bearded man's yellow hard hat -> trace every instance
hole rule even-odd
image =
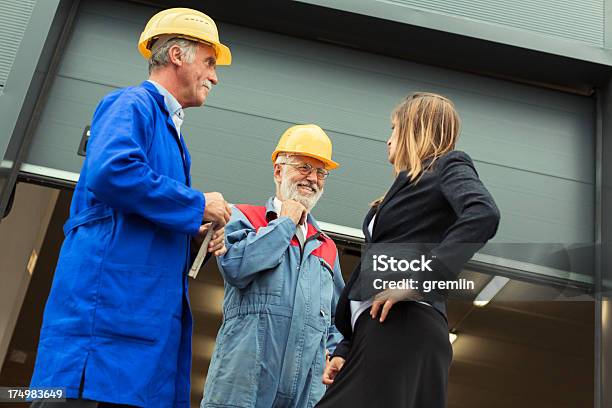
[[[312,124],[296,125],[286,130],[280,139],[271,157],[273,164],[280,152],[311,157],[317,159],[323,162],[327,170],[337,169],[340,165],[332,160],[332,142],[323,129],[316,125]]]

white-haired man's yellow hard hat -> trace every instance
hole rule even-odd
[[[217,28],[215,22],[207,15],[199,11],[187,8],[171,8],[160,12],[154,15],[148,22],[139,39],[138,48],[141,54],[147,59],[151,58],[151,47],[156,39],[164,35],[174,35],[177,37],[189,39],[194,41],[203,42],[212,46],[216,50],[217,65],[231,65],[231,53],[228,47],[224,45],[220,42]]]
[[[273,164],[280,152],[287,153],[315,158],[323,162],[327,170],[337,169],[340,165],[332,160],[332,142],[324,131],[319,126],[312,124],[296,125],[291,127],[284,132],[279,141],[276,148],[271,157]]]

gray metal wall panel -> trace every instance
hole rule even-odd
[[[579,41],[596,46],[604,46],[604,0],[498,0],[493,2],[486,0],[385,0],[385,3],[391,3],[419,10],[424,10],[491,23],[567,39]],[[371,0],[375,3],[380,3],[380,0]]]
[[[397,1],[376,0],[293,0],[302,3],[337,10],[352,14],[367,16],[377,19],[390,21],[395,23],[433,30],[432,36],[437,44],[441,37],[449,39],[456,35],[488,41],[496,44],[492,48],[502,49],[501,44],[542,53],[571,58],[580,61],[586,61],[612,67],[612,55],[609,51],[611,33],[611,28],[605,22],[610,13],[608,2],[602,3],[605,10],[598,12],[594,19],[599,20],[604,16],[604,32],[596,45],[559,36],[540,32],[537,25],[531,30],[519,28],[506,24],[494,23],[481,19],[470,18],[423,8],[413,8]],[[328,29],[336,32],[338,41],[342,41],[343,28],[331,25]],[[569,3],[561,8],[572,9],[574,4],[582,5],[581,1]],[[409,44],[413,39],[409,36],[399,39]],[[438,61],[447,54],[439,49]],[[565,23],[571,22],[574,14],[568,14]],[[498,2],[491,1],[491,10],[494,10]],[[512,16],[521,14],[518,8],[512,12]],[[364,32],[368,35],[369,26],[364,24]],[[584,83],[590,83],[594,80],[587,77]],[[348,42],[361,43],[349,37]],[[436,1],[437,4],[445,5],[446,1]],[[471,2],[464,1],[465,5],[469,9]],[[502,4],[513,4],[506,0],[502,0]],[[513,64],[513,60],[507,59],[507,64]],[[546,6],[547,1],[542,1],[541,5]],[[456,55],[455,60],[449,63],[458,63]],[[439,36],[439,32],[446,33]],[[522,4],[520,0],[517,4]]]
[[[220,84],[214,88],[204,108],[187,110],[184,131],[194,162],[192,171],[195,186],[208,191],[221,190],[232,202],[260,202],[273,192],[272,169],[269,157],[280,134],[293,123],[316,122],[327,130],[334,141],[334,158],[343,165],[328,180],[325,194],[316,209],[316,215],[323,221],[359,228],[369,201],[383,193],[392,180],[390,166],[386,163],[385,144],[389,134],[389,112],[408,91],[425,90],[443,93],[454,100],[463,119],[463,130],[459,147],[471,154],[482,177],[499,204],[503,217],[497,242],[591,242],[593,238],[593,104],[591,99],[407,62],[221,23],[221,38],[232,47],[234,65],[218,68]],[[136,40],[151,10],[130,4],[88,2],[84,5],[66,54],[28,159],[28,163],[77,172],[82,160],[75,155],[82,131],[89,122],[96,104],[102,96],[114,88],[137,83],[146,77],[146,64],[137,53]]]
[[[31,16],[36,0],[0,0],[0,92],[5,85],[24,34]]]

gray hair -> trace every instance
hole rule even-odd
[[[292,155],[290,153],[280,152],[277,156],[277,157],[274,164],[283,164],[292,162],[291,159]],[[275,179],[274,178],[274,182],[278,190],[279,187],[280,189],[280,182]],[[281,177],[284,177],[285,172],[285,168],[281,168]]]
[[[151,57],[148,61],[149,71],[149,75],[155,68],[166,66],[170,61],[168,53],[171,47],[178,46],[186,63],[191,63],[194,61],[198,46],[197,42],[182,38],[174,37],[167,39],[162,36],[155,42],[158,44],[153,44]]]
[[[294,153],[280,152],[277,156],[276,161],[275,159],[275,164],[294,163],[296,162],[291,158],[297,156],[299,155]]]

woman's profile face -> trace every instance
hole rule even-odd
[[[397,141],[398,136],[399,126],[397,126],[397,119],[393,117],[391,125],[392,132],[387,142],[387,149],[388,161],[392,164],[394,164],[396,151]]]

